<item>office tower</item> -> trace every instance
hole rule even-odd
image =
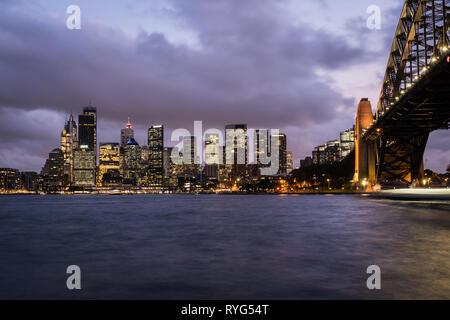
[[[95,107],[89,106],[83,109],[83,114],[79,116],[79,121],[78,125],[79,135],[78,133],[79,143],[78,142],[79,148],[93,150],[96,154],[97,148],[97,112]]]
[[[326,153],[325,153],[327,146],[325,145],[320,145],[322,146],[315,147],[314,151],[312,152],[313,164],[316,165],[321,165],[326,163]]]
[[[79,187],[90,187],[96,184],[95,172],[97,161],[97,112],[95,107],[90,106],[83,108],[83,114],[79,115],[78,128],[78,147],[74,152],[74,171],[77,170],[77,176],[75,179],[75,171],[73,175],[73,185]],[[93,178],[91,177],[92,171],[93,167]],[[81,161],[81,163],[76,163],[77,161]],[[88,161],[92,161],[92,163],[87,163]]]
[[[269,132],[268,130],[256,130],[255,133],[255,161],[256,163],[259,167],[263,165],[264,159],[267,159],[269,155],[270,151],[270,147]]]
[[[120,147],[123,148],[127,143],[130,139],[134,139],[134,131],[131,124],[130,119],[130,117],[128,117],[128,121],[126,126],[123,130],[122,128],[121,130]]]
[[[220,138],[218,134],[214,133],[210,134],[206,134],[205,137],[205,174],[207,178],[218,178],[218,169],[221,162],[221,156],[222,156],[221,152],[222,150],[220,146]]]
[[[226,133],[226,140],[225,144],[226,150],[226,164],[232,166],[232,176],[235,178],[246,175],[246,169],[248,162],[248,149],[247,124],[238,124],[236,125],[227,125],[225,129]]]
[[[163,164],[164,160],[163,154],[164,150],[164,129],[163,125],[157,125],[149,128],[148,132],[149,168],[149,183],[152,185],[156,185],[161,186],[163,182],[164,170]]]
[[[196,163],[197,154],[196,149],[196,137],[194,136],[187,136],[183,138],[183,164],[187,165],[191,165]]]
[[[198,176],[200,168],[198,155],[197,154],[196,136],[187,136],[183,138],[183,168],[182,170],[184,175],[193,178]]]
[[[71,113],[69,120],[67,121],[61,134],[61,150],[63,154],[64,160],[64,185],[71,185],[73,181],[72,173],[73,169],[73,151],[78,147],[77,134],[77,127],[76,123],[73,118],[73,116]]]
[[[287,153],[287,159],[286,157],[287,165],[287,174],[291,174],[291,172],[292,172],[294,168],[293,167],[293,153],[289,151]]]
[[[38,183],[39,179],[39,175],[35,172],[21,172],[20,177],[21,175],[21,183],[24,189],[28,191],[37,191],[39,186]]]
[[[139,168],[141,157],[141,149],[138,143],[134,139],[130,139],[124,147],[123,150],[124,154],[123,155],[123,164],[122,168],[123,172],[123,178],[124,184],[136,185],[138,181],[139,175]]]
[[[73,186],[77,187],[88,188],[94,187],[96,184],[96,173],[95,175],[96,167],[95,161],[96,157],[96,152],[92,149],[88,148],[88,145],[83,144],[78,148],[74,150],[74,156],[73,179]]]
[[[4,192],[5,191],[17,190],[21,189],[21,182],[19,170],[15,169],[7,168],[0,168],[0,190]]]
[[[345,158],[354,150],[355,146],[355,126],[353,126],[353,127],[343,132],[341,132],[340,137],[340,160],[342,160]]]
[[[183,165],[177,165],[177,161],[173,157],[181,158],[178,148],[174,148],[170,147],[171,148],[164,148],[164,157],[163,155],[164,163],[163,167],[164,169],[164,177],[165,185],[172,188],[176,188],[178,185],[178,176],[182,173]]]
[[[46,189],[54,191],[59,190],[63,186],[64,178],[64,156],[61,149],[57,148],[52,150],[49,154],[48,158],[41,173],[44,177],[44,185]]]
[[[340,161],[340,144],[339,140],[334,140],[332,141],[328,141],[326,145],[325,152],[325,163],[331,164]]]
[[[120,148],[119,143],[101,143],[99,149],[99,168],[97,178],[97,183],[99,186],[103,185],[103,178],[105,174],[109,171],[119,171],[120,167]]]
[[[271,149],[272,155],[278,156],[279,160],[279,169],[278,174],[283,175],[287,173],[287,139],[285,134],[276,134],[272,135],[272,141],[277,141],[275,148]]]

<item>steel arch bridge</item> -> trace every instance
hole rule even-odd
[[[396,30],[374,119],[370,126],[366,126],[357,118],[357,124],[361,132],[357,138],[357,156],[356,181],[368,180],[371,184],[397,182],[413,183],[421,180],[423,172],[423,155],[430,132],[440,129],[448,129],[450,117],[450,73],[449,36],[450,0],[406,0]]]

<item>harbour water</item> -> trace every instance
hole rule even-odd
[[[309,195],[287,196],[265,195],[169,195],[101,196],[88,195],[84,196],[0,196],[0,298],[19,299],[278,299],[450,299],[450,202],[404,201],[368,198],[358,195]],[[80,265],[82,290],[69,291],[66,286],[66,268],[70,265]],[[377,264],[381,269],[381,290],[371,291],[366,288],[367,268]]]

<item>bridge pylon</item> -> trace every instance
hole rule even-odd
[[[377,160],[377,153],[376,144],[373,142],[363,140],[362,138],[366,130],[371,127],[374,119],[371,103],[368,98],[363,98],[358,105],[356,118],[355,147],[355,169],[354,182],[365,188],[376,184],[377,182],[376,168]]]

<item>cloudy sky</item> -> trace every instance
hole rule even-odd
[[[193,120],[202,120],[204,129],[213,128],[223,129],[226,124],[246,122],[250,128],[278,128],[288,134],[288,149],[293,151],[296,163],[311,153],[313,147],[339,137],[339,132],[353,126],[357,102],[365,96],[376,106],[394,32],[402,6],[403,0],[164,0],[121,0],[115,1],[81,0],[0,0],[0,166],[39,171],[49,151],[59,146],[59,137],[66,118],[72,111],[76,116],[89,101],[98,108],[99,122],[98,141],[103,142],[119,141],[120,130],[131,116],[138,142],[145,145],[146,130],[150,125],[163,123],[167,130],[167,145],[171,144],[170,133],[173,129],[184,128],[193,131]],[[425,157],[426,167],[442,172],[450,162],[450,134],[445,131],[432,133]],[[70,30],[66,28],[67,7],[73,3],[81,7],[81,30]],[[370,30],[366,24],[369,15],[366,9],[371,5],[379,5],[382,15],[381,30]]]

